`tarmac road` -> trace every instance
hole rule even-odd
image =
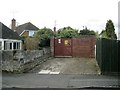
[[[95,59],[89,59],[87,60],[83,58],[51,58],[51,59],[45,62],[41,65],[38,66],[29,72],[28,73],[20,74],[4,73],[3,71],[2,76],[2,88],[38,88],[73,88],[71,89],[76,88],[96,88],[119,88],[120,84],[120,78],[118,75],[110,76],[100,75],[98,71],[99,71],[98,66],[96,69],[96,63]],[[40,75],[41,70],[47,70],[51,71],[47,74],[41,73]],[[60,72],[56,74],[54,73],[50,74],[50,72]]]
[[[80,88],[97,87],[103,87],[112,88],[110,87],[114,88],[118,88],[120,84],[119,79],[120,77],[116,76],[111,76],[95,75],[59,75],[61,74],[57,75],[44,75],[32,73],[26,74],[8,74],[4,73],[2,79],[3,83],[2,81],[3,88],[12,88],[10,87],[19,88]]]

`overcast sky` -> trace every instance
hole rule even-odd
[[[107,20],[111,19],[113,21],[116,28],[116,32],[117,32],[118,14],[118,1],[120,0],[0,0],[0,21],[9,27],[10,27],[12,17],[13,18],[15,18],[17,22],[18,25],[28,22],[30,22],[37,26],[37,27],[42,28],[46,26],[52,29],[54,26],[54,22],[56,19],[57,28],[65,27],[66,26],[70,26],[77,29],[81,29],[84,27],[82,26],[87,26],[88,28],[97,31],[101,32],[100,31],[105,28],[105,23],[106,25]]]

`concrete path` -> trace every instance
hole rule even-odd
[[[47,74],[100,74],[100,70],[96,61],[94,58],[52,58],[48,60],[35,68],[28,73],[32,73]]]

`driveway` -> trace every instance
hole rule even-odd
[[[93,87],[97,88],[98,87],[105,88],[109,87],[118,88],[119,86],[119,77],[117,76],[110,76],[98,75],[99,68],[98,67],[95,60],[95,59],[76,58],[75,58],[49,58],[49,60],[48,60],[40,65],[39,65],[28,73],[18,74],[6,73],[2,73],[2,87],[5,88],[10,88],[14,87],[15,89],[18,88],[69,88],[67,89],[74,88],[89,88]],[[57,73],[59,75],[48,75],[51,74],[55,74]],[[45,74],[47,75],[44,75]],[[65,75],[66,74],[68,75]]]
[[[97,63],[95,59],[96,58],[50,58],[45,62],[44,62],[40,65],[39,65],[35,68],[30,71],[29,73],[33,73],[46,74],[100,74],[100,71]]]

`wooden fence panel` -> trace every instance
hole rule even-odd
[[[104,38],[100,38],[102,39],[97,39],[96,46],[96,59],[101,70],[101,71],[103,74],[108,73],[112,74],[113,73],[119,73],[120,72],[119,67],[120,67],[119,64],[120,63],[118,58],[120,57],[119,54],[120,56],[120,45],[119,41],[115,40],[106,39]]]

